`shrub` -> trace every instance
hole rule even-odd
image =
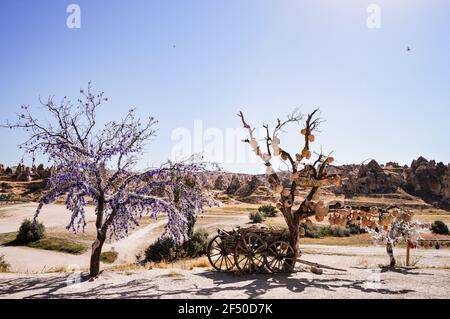
[[[323,234],[322,236],[319,230],[318,232],[318,227],[315,227],[315,226],[311,229],[310,229],[306,227],[305,230],[305,237],[312,238],[319,238],[323,237]]]
[[[349,224],[348,228],[349,232],[351,235],[355,235],[359,234],[366,233],[366,230],[358,225],[354,224]]]
[[[0,193],[0,201],[11,201],[13,199],[13,195],[10,193]]]
[[[114,263],[114,262],[117,258],[118,257],[118,253],[116,251],[112,250],[110,251],[109,251],[101,253],[100,258],[101,261],[105,263],[110,263],[108,264]]]
[[[170,238],[160,238],[146,249],[145,254],[145,261],[158,262],[173,262],[181,258],[194,258],[206,254],[207,250],[209,235],[206,230],[200,229],[193,233],[190,239],[181,245],[176,245],[174,241]]]
[[[258,212],[262,213],[265,217],[276,217],[277,211],[276,207],[275,207],[271,205],[263,205],[258,208]]]
[[[312,238],[333,237],[346,237],[350,236],[350,231],[349,229],[337,226],[313,226],[313,227],[309,229],[304,223],[301,223],[301,227],[303,227],[305,231],[305,237]]]
[[[444,222],[440,220],[435,220],[431,227],[431,231],[436,234],[441,234],[446,235],[450,234],[449,230],[447,226]]]
[[[263,222],[265,218],[264,217],[263,213],[256,211],[257,212],[252,212],[249,214],[249,218],[252,223],[259,223]]]
[[[9,272],[10,265],[5,261],[4,256],[5,255],[0,255],[0,273],[3,272]]]
[[[145,250],[145,257],[146,261],[161,262],[161,261],[172,262],[178,258],[178,254],[179,248],[177,248],[173,239],[167,237],[159,238]]]
[[[330,228],[332,236],[337,237],[348,237],[350,236],[350,232],[349,229],[343,227],[337,226],[331,226]]]
[[[45,235],[45,226],[41,223],[36,223],[34,226],[30,219],[25,219],[22,223],[17,234],[16,239],[15,241],[20,244],[25,244],[36,241],[42,239]]]
[[[196,257],[203,255],[207,253],[208,241],[209,234],[208,233],[205,229],[200,229],[196,231],[195,231],[189,240],[184,243],[182,249],[183,247],[185,257],[195,258]]]

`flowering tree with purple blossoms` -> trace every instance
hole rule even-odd
[[[140,218],[145,214],[156,218],[159,213],[167,213],[168,220],[164,236],[171,236],[175,242],[182,242],[187,239],[190,226],[204,206],[214,204],[211,198],[204,193],[196,177],[206,169],[205,164],[192,161],[181,163],[171,163],[141,172],[136,172],[132,170],[147,141],[155,135],[154,127],[157,122],[151,117],[144,122],[137,118],[134,109],[130,110],[122,120],[109,122],[100,128],[96,120],[96,111],[107,99],[102,92],[94,94],[90,82],[86,91],[80,90],[81,96],[74,105],[66,96],[57,105],[52,97],[41,103],[51,116],[52,121],[43,121],[33,115],[27,106],[22,106],[16,123],[7,123],[7,127],[25,129],[29,134],[28,140],[19,146],[34,159],[39,154],[47,156],[53,165],[53,172],[49,182],[48,189],[41,198],[34,219],[36,221],[44,205],[51,203],[62,196],[71,215],[67,228],[75,232],[83,230],[86,225],[85,208],[90,200],[96,205],[96,239],[92,246],[90,273],[92,277],[98,276],[100,269],[100,256],[104,242],[109,238],[119,239],[126,236],[129,230],[138,226]]]

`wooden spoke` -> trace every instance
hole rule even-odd
[[[275,273],[284,272],[289,272],[293,270],[295,263],[293,260],[294,252],[293,248],[289,243],[282,241],[276,241],[270,245],[265,256],[265,262],[266,266],[270,271]]]
[[[256,271],[260,269],[264,266],[265,261],[264,257],[266,249],[266,245],[260,236],[250,233],[243,236],[240,240],[236,246],[235,253],[235,262],[236,266],[240,272],[246,273],[250,273]]]
[[[226,243],[221,235],[216,235],[210,242],[208,246],[208,251],[207,255],[210,263],[216,270],[225,270],[230,271],[234,267],[234,263],[231,257],[232,251],[229,246],[228,248]]]

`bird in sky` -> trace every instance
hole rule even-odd
[[[406,49],[407,52],[411,51],[411,49],[408,45]]]

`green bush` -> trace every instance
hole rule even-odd
[[[306,227],[305,230],[305,237],[312,238],[319,238],[323,237],[323,236],[318,228],[314,226],[312,229],[310,229]]]
[[[348,227],[348,229],[351,235],[355,235],[359,234],[366,233],[366,230],[358,225],[354,224],[350,224]]]
[[[207,253],[208,241],[209,233],[204,229],[198,229],[198,230],[194,232],[190,239],[184,243],[182,248],[183,248],[185,255],[185,257],[195,258],[196,257],[201,256]]]
[[[277,211],[276,207],[275,207],[271,205],[263,205],[258,208],[258,212],[262,213],[265,217],[276,217]]]
[[[10,266],[5,260],[4,257],[4,255],[0,255],[0,273],[3,272],[9,272]]]
[[[331,226],[330,228],[332,236],[335,237],[348,237],[350,236],[350,232],[348,228],[337,226]]]
[[[176,246],[174,241],[170,238],[166,237],[162,238],[159,238],[145,250],[145,261],[159,262],[163,261],[170,262],[174,262],[178,257],[179,249],[180,248]]]
[[[252,223],[259,223],[263,222],[265,218],[263,213],[256,211],[257,212],[252,212],[249,214],[249,218]]]
[[[444,222],[440,220],[435,220],[431,227],[431,231],[436,234],[441,234],[446,235],[450,234],[449,230],[447,226]]]
[[[301,223],[301,227],[303,227],[305,231],[305,237],[312,238],[333,237],[346,237],[350,236],[350,230],[346,228],[337,226],[314,226],[310,229],[303,223]]]
[[[173,262],[181,258],[195,258],[203,255],[207,253],[208,239],[209,235],[206,230],[200,229],[195,231],[189,240],[180,245],[176,245],[174,241],[170,238],[160,238],[146,249],[145,254],[145,261],[158,262]]]
[[[16,239],[15,241],[20,244],[27,244],[31,242],[37,241],[41,239],[45,236],[45,226],[41,223],[37,222],[34,226],[30,219],[25,219],[22,223],[17,234]]]

